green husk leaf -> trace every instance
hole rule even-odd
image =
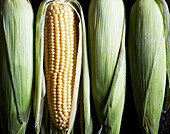
[[[138,115],[139,121],[142,127],[144,133],[150,133],[154,134],[158,133],[159,123],[160,118],[163,104],[165,90],[166,76],[166,30],[165,19],[162,14],[162,10],[160,10],[160,6],[153,0],[140,0],[142,1],[137,0],[132,8],[130,16],[129,33],[129,45],[128,43],[129,51],[129,55],[130,69],[132,84],[135,103],[136,108]]]
[[[43,115],[44,103],[46,90],[45,87],[45,81],[43,69],[43,38],[43,33],[44,32],[40,31],[43,27],[44,23],[41,19],[45,17],[45,6],[47,2],[48,1],[43,1],[40,5],[39,9],[37,13],[36,20],[36,31],[35,48],[35,82],[35,90],[33,106],[35,122],[35,130],[36,134],[39,134],[42,120]]]
[[[44,107],[43,116],[41,125],[40,132],[42,134],[51,134],[52,132],[51,133],[51,128],[49,127],[50,125],[50,118],[48,106],[47,100],[45,100]]]
[[[124,105],[125,95],[125,89],[126,81],[125,83],[126,71],[126,62],[125,55],[126,57],[125,48],[125,20],[124,5],[122,0],[115,1],[113,0],[104,0],[106,1],[98,0],[92,0],[90,4],[88,18],[88,37],[89,42],[88,46],[89,50],[90,72],[90,76],[92,89],[93,97],[95,108],[99,122],[101,127],[98,133],[117,134],[119,133],[121,122]]]
[[[164,110],[165,110],[169,109],[167,108],[170,107],[170,19],[169,10],[167,5],[165,1],[166,0],[156,0],[156,2],[159,7],[163,17],[164,25],[165,34],[166,42],[166,67],[167,75],[167,79],[166,94],[164,102]]]
[[[37,14],[36,29],[36,86],[35,90],[34,107],[35,121],[36,133],[39,133],[41,125],[41,123],[43,116],[44,102],[45,98],[46,100],[45,95],[46,90],[45,85],[43,67],[43,48],[44,50],[43,37],[44,26],[45,20],[44,22],[45,17],[46,9],[49,3],[54,2],[58,2],[60,1],[46,0],[41,3]],[[79,36],[80,36],[79,40],[78,49],[77,60],[76,73],[74,90],[74,94],[72,104],[72,108],[70,116],[69,125],[69,129],[67,133],[70,133],[72,130],[76,114],[78,102],[79,87],[81,71],[82,63],[82,47],[85,45],[86,41],[86,36],[84,36],[83,29],[85,27],[84,25],[82,13],[82,10],[79,4],[76,0],[70,0],[67,2],[66,0],[64,3],[69,5],[73,7],[77,14],[80,20],[79,25]],[[66,133],[66,132],[58,130],[51,122],[50,125],[50,133]],[[42,126],[42,131],[46,130],[45,129],[45,128],[46,127]]]
[[[25,133],[26,128],[29,118],[31,108],[32,100],[33,73],[33,62],[34,64],[33,57],[33,11],[31,5],[25,0],[1,0],[0,3],[0,42],[1,46],[0,53],[0,62],[1,60],[0,69],[0,97],[3,101],[0,101],[0,115],[2,130],[3,133],[15,133],[19,134],[21,133]]]
[[[79,7],[81,19],[82,24],[81,27],[83,35],[81,36],[83,36],[82,53],[82,70],[81,74],[82,72],[81,84],[83,85],[80,87],[81,93],[80,98],[82,102],[80,104],[80,121],[81,121],[80,123],[81,133],[84,134],[91,134],[93,129],[93,125],[91,112],[90,101],[90,83],[89,66],[88,59],[87,48],[86,33],[85,22],[84,18],[83,11],[79,3],[77,3],[78,8]]]

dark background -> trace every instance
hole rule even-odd
[[[126,94],[125,105],[124,110],[121,127],[120,132],[120,134],[142,134],[142,131],[139,125],[136,112],[134,103],[133,98],[131,83],[129,71],[129,66],[128,57],[127,59],[127,77]],[[170,108],[166,113],[162,113],[162,115],[160,123],[159,134],[170,134]],[[136,0],[124,0],[126,13],[126,36],[128,32],[130,10],[135,1]],[[86,22],[86,29],[87,27],[88,13],[89,3],[90,5],[90,0],[78,0],[80,3],[83,9],[84,15]],[[31,111],[30,119],[27,127],[26,134],[34,134],[34,122],[33,111]],[[99,124],[97,123],[97,119],[96,114],[94,109],[92,109],[93,120],[95,121],[94,124],[94,129],[93,133],[96,134],[99,129]],[[39,6],[39,5],[42,0],[30,0],[31,3],[35,14],[35,16]],[[78,134],[80,133],[79,126],[79,115],[80,113],[78,108],[75,124],[75,133]],[[170,0],[166,0],[169,6],[170,4]],[[127,36],[126,38],[126,49],[127,47]],[[92,108],[94,108],[94,104],[92,102]],[[1,131],[1,127],[0,129]]]
[[[121,129],[120,130],[120,134],[142,134],[142,131],[138,122],[138,120],[135,108],[132,91],[130,76],[129,71],[129,66],[128,57],[127,60],[127,76],[126,95],[124,111],[122,119]],[[160,122],[159,134],[170,134],[170,109],[166,112],[168,113],[162,113],[162,116]],[[131,8],[135,1],[136,0],[124,0],[126,17],[126,49],[127,47],[127,37],[129,22],[129,17]],[[86,28],[88,28],[87,22],[88,18],[88,11],[89,5],[91,0],[78,0],[80,3],[83,9],[85,19],[86,23]],[[96,134],[100,127],[97,121],[96,112],[95,114],[95,110],[96,109],[92,109],[92,113],[93,117],[94,124],[93,133]],[[31,116],[30,121],[28,125],[28,129],[27,134],[29,134],[33,132],[34,130],[33,126],[34,122],[33,118],[33,114],[31,114]],[[80,133],[79,128],[79,110],[78,108],[75,124],[75,133]],[[35,3],[35,0],[30,0],[32,4],[35,13],[36,13],[40,2],[41,0],[37,0]],[[170,7],[170,0],[166,0],[167,3]],[[92,103],[92,107],[93,108],[94,108],[94,104]],[[91,98],[91,102],[94,102],[93,101]],[[126,53],[127,55],[129,54],[127,53]]]
[[[142,131],[138,122],[138,120],[135,108],[132,91],[130,76],[129,71],[129,66],[128,57],[127,60],[127,76],[126,95],[124,111],[122,119],[121,129],[120,130],[120,134],[142,134]],[[170,134],[170,111],[169,109],[167,113],[162,113],[162,115],[160,123],[159,134]],[[135,1],[136,0],[124,0],[126,17],[126,35],[128,34],[129,17],[131,8]],[[90,0],[78,0],[80,3],[83,9],[85,19],[86,23],[86,28],[88,28],[87,22],[88,18],[88,10],[90,2]],[[29,121],[26,133],[29,134],[35,133],[34,132],[34,123],[33,114],[31,111],[31,114],[30,121]],[[96,134],[100,127],[97,121],[97,119],[96,114],[94,109],[92,109],[92,112],[94,124],[93,133]],[[34,13],[36,13],[38,9],[39,3],[43,0],[30,0],[33,7]],[[75,124],[75,133],[79,134],[80,133],[79,128],[79,110],[78,108]],[[166,1],[170,7],[170,0],[166,0]],[[127,36],[126,37],[126,49],[127,47]],[[92,103],[92,108],[94,108],[94,104]],[[92,100],[90,101],[93,102]]]

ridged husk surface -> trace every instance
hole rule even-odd
[[[133,6],[131,11],[130,18],[128,45],[129,49],[129,55],[130,69],[133,91],[135,104],[138,115],[138,117],[144,133],[150,134],[157,134],[158,132],[160,118],[163,105],[164,98],[165,92],[166,79],[167,73],[169,78],[168,65],[168,51],[166,51],[168,47],[169,41],[168,32],[169,34],[169,14],[168,9],[164,0],[137,0]]]
[[[2,132],[5,134],[17,134],[21,133],[24,134],[25,132],[28,121],[31,108],[32,101],[31,101],[33,81],[33,12],[32,8],[30,4],[27,0],[0,0],[0,100],[0,122],[2,126]]]
[[[101,127],[98,133],[113,134],[119,134],[119,133],[124,105],[125,93],[126,68],[125,39],[125,20],[124,5],[122,0],[92,0],[90,4],[88,16],[88,41],[89,41],[88,45],[90,66],[90,74],[91,86],[95,108],[99,122]]]

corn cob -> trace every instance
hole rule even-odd
[[[0,99],[1,97],[0,106],[0,121],[2,128],[1,133],[8,134],[16,134],[20,133],[24,134],[25,132],[28,121],[32,103],[31,99],[32,95],[33,77],[33,11],[31,5],[28,0],[0,0],[0,63],[1,61],[0,68]]]
[[[125,58],[125,22],[124,5],[122,0],[92,0],[90,4],[88,16],[88,38],[89,42],[88,46],[89,48],[90,74],[92,89],[93,97],[95,108],[99,122],[101,126],[99,133],[112,134],[118,134],[120,129],[122,115],[124,106],[125,92],[126,61]]]
[[[44,37],[44,66],[46,83],[47,95],[48,102],[51,115],[53,121],[56,125],[62,129],[64,128],[64,129],[68,128],[68,123],[71,110],[72,99],[73,95],[75,76],[76,62],[77,58],[78,26],[77,17],[74,11],[70,6],[53,3],[47,7],[47,9],[45,18]]]
[[[129,31],[129,45],[128,43],[129,51],[129,55],[130,69],[133,91],[135,104],[138,115],[138,117],[144,133],[151,134],[157,134],[158,132],[160,117],[162,109],[164,99],[166,79],[166,75],[168,74],[168,68],[166,71],[166,63],[169,68],[168,62],[165,60],[169,58],[167,55],[166,50],[168,50],[169,40],[168,33],[169,35],[169,15],[168,8],[164,0],[137,0],[131,9]]]
[[[43,107],[44,103],[45,89],[46,93],[50,116],[55,126],[52,130],[54,133],[55,129],[57,131],[70,133],[72,129],[74,122],[77,108],[80,77],[82,64],[86,64],[83,66],[88,66],[87,63],[86,44],[85,29],[83,17],[82,10],[78,2],[74,0],[68,2],[66,1],[56,1],[48,0],[42,2],[39,9],[37,16],[36,29],[36,51],[37,55],[36,59],[37,63],[36,86],[34,105],[34,109],[36,125],[36,130],[37,134],[40,131]],[[89,85],[83,86],[83,90],[90,90]],[[88,78],[89,76],[83,72],[83,76]],[[84,51],[83,59],[86,58],[86,59],[82,61],[82,51]],[[90,110],[90,104],[88,104],[88,109],[85,110]],[[87,94],[85,98],[88,98],[89,94]],[[41,128],[44,130],[46,128]],[[57,130],[54,128],[57,127]]]

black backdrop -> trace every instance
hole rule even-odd
[[[125,105],[122,120],[120,132],[120,134],[142,134],[142,131],[139,124],[135,108],[132,91],[131,81],[129,71],[129,66],[128,57],[127,59],[127,75],[126,92]],[[159,134],[170,134],[170,109],[169,112],[165,114],[163,112],[161,118],[160,125]],[[127,37],[129,21],[129,17],[131,8],[135,1],[136,0],[124,0],[126,17],[126,49],[128,44],[127,41]],[[80,3],[83,9],[83,11],[86,23],[86,28],[88,28],[87,22],[88,18],[88,13],[89,5],[91,0],[78,0]],[[29,121],[27,129],[26,134],[33,134],[34,132],[34,125],[33,112],[31,112],[31,116]],[[96,134],[99,129],[100,126],[99,125],[97,122],[97,117],[95,111],[95,109],[92,109],[93,120],[94,122],[93,133]],[[40,3],[43,0],[30,0],[33,7],[33,8],[35,15],[37,11]],[[80,133],[79,126],[79,115],[80,113],[78,109],[77,114],[77,115],[75,123],[75,133],[78,134]],[[170,7],[170,0],[166,0],[166,1]],[[92,108],[94,108],[94,104],[92,103]],[[92,99],[91,97],[91,103],[92,101],[93,103]],[[127,55],[129,54],[127,53],[126,53]]]
[[[129,67],[128,58],[127,59],[127,77],[126,94],[125,105],[124,110],[121,127],[120,132],[120,134],[142,134],[141,129],[139,125],[136,112],[134,103],[133,98],[131,83],[129,71]],[[170,134],[170,110],[165,114],[166,113],[162,113],[160,124],[159,134]],[[126,36],[128,32],[129,18],[130,10],[135,1],[136,0],[124,0],[126,12]],[[78,0],[80,3],[83,9],[84,15],[86,22],[86,27],[87,29],[88,10],[90,2],[90,0]],[[33,111],[31,111],[31,113],[29,121],[26,132],[26,134],[34,134],[34,120]],[[93,109],[92,110],[93,119],[94,123],[94,129],[93,133],[96,134],[99,129],[100,126],[99,125],[97,122],[97,118],[95,112],[95,110]],[[31,3],[35,14],[36,15],[39,5],[42,0],[30,0]],[[80,133],[79,126],[79,115],[80,113],[78,109],[77,114],[77,115],[75,123],[75,134],[79,134]],[[170,4],[170,0],[166,0],[169,6]],[[126,38],[126,48],[127,46],[127,36]],[[92,102],[92,108],[93,108],[94,108],[94,104]],[[1,127],[0,129],[1,131]]]

